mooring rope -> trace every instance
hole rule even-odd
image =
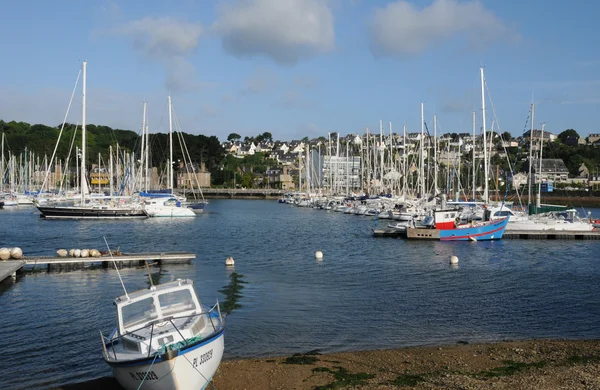
[[[138,390],[140,389],[146,379],[154,364],[159,355],[157,354],[156,354],[150,366],[146,372],[143,379],[142,380],[140,384],[137,389]]]

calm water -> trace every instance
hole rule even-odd
[[[224,297],[217,291],[228,284],[230,272],[223,263],[229,255],[236,259],[235,271],[244,275],[242,306],[228,317],[225,358],[283,355],[317,349],[327,352],[435,344],[531,338],[600,338],[600,241],[547,241],[505,240],[496,242],[456,243],[425,242],[372,238],[370,229],[377,223],[367,218],[282,205],[274,201],[212,200],[207,208],[208,213],[189,220],[152,219],[137,221],[48,221],[39,219],[34,209],[0,210],[0,246],[21,246],[26,255],[51,255],[59,248],[104,248],[102,236],[125,252],[146,251],[191,251],[199,256],[193,264],[152,269],[165,281],[181,277],[194,279],[199,296],[207,305]],[[56,273],[34,272],[0,284],[0,388],[5,389],[47,388],[111,375],[107,365],[102,361],[99,329],[108,334],[114,320],[113,299],[123,292],[115,270],[97,269]],[[145,268],[130,268],[121,272],[128,291],[148,286]],[[447,265],[451,254],[461,259],[458,268]],[[324,260],[316,261],[314,251],[323,250]]]

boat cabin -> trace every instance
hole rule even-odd
[[[115,303],[117,310],[117,328],[114,336],[121,338],[124,349],[134,353],[146,353],[150,350],[157,350],[163,346],[182,341],[199,333],[206,325],[206,315],[202,314],[202,307],[197,297],[191,280],[178,280],[144,289],[115,299]]]
[[[460,213],[458,209],[452,209],[448,210],[437,210],[434,212],[435,224],[435,228],[441,230],[455,229],[456,225],[455,224],[457,218],[459,218],[459,213]]]

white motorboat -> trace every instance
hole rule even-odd
[[[196,213],[191,209],[182,204],[182,202],[171,196],[165,197],[156,197],[144,199],[143,208],[147,215],[151,217],[195,217]]]
[[[102,335],[103,357],[106,363],[111,367],[115,378],[126,390],[204,389],[211,380],[221,361],[224,349],[224,340],[225,320],[221,314],[218,302],[210,309],[201,304],[196,294],[191,280],[177,280],[138,291],[116,298],[114,302],[117,312],[117,325],[108,338]]]

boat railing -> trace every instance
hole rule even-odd
[[[151,347],[155,331],[155,326],[167,322],[175,329],[181,338],[180,342],[184,343],[183,347],[189,345],[190,341],[184,337],[179,328],[173,321],[183,319],[187,319],[181,327],[182,329],[189,325],[196,318],[201,318],[206,315],[212,328],[212,334],[224,328],[224,321],[218,300],[209,310],[203,310],[199,313],[195,313],[190,315],[161,317],[152,321],[145,325],[121,335],[119,335],[117,331],[113,337],[106,337],[101,331],[100,333],[103,349],[105,359],[117,361],[117,354],[114,346],[119,342],[123,342],[124,337],[129,336],[143,341],[147,337],[137,334],[150,327],[150,337],[148,345],[148,357],[150,357],[153,351]],[[109,355],[107,346],[109,346],[113,356],[112,359]],[[168,346],[164,344],[164,351],[166,352]],[[214,315],[215,312],[218,316],[218,322]],[[159,353],[162,348],[154,351]]]

